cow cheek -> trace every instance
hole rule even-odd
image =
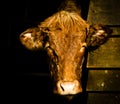
[[[59,75],[58,69],[56,64],[52,63],[50,63],[50,70],[51,76],[52,78],[54,83],[58,81]]]

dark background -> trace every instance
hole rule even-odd
[[[40,22],[41,22],[46,18],[50,16],[57,11],[58,7],[63,0],[35,0],[31,1],[27,0],[21,1],[23,0],[17,0],[13,2],[7,2],[8,6],[7,10],[8,28],[8,43],[7,41],[8,50],[6,51],[7,57],[3,58],[5,59],[5,63],[8,62],[8,64],[4,66],[7,67],[8,71],[7,70],[8,74],[7,81],[10,81],[7,85],[8,92],[7,93],[8,98],[7,100],[12,102],[13,103],[31,103],[31,102],[35,104],[38,103],[45,103],[50,101],[53,102],[53,99],[58,102],[56,98],[52,97],[51,81],[49,77],[49,72],[48,67],[47,56],[44,50],[32,52],[33,51],[28,50],[22,45],[21,44],[19,40],[19,35],[25,30],[30,27],[35,26]],[[87,15],[89,3],[89,0],[77,0],[78,4],[80,5],[83,12],[82,13],[82,17],[87,20]],[[3,50],[6,49],[5,47]]]

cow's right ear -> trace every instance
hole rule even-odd
[[[42,48],[43,44],[43,35],[42,37],[41,32],[39,28],[30,28],[28,29],[22,33],[21,33],[19,37],[20,39],[20,41],[27,49],[32,50],[36,50]]]

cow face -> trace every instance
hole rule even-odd
[[[102,44],[106,41],[108,37],[108,32],[110,35],[109,29],[102,25],[92,25],[88,29],[81,27],[83,29],[78,32],[67,32],[65,35],[65,32],[61,29],[60,28],[55,30],[51,28],[34,28],[28,29],[20,35],[20,39],[23,45],[32,50],[33,49],[38,49],[42,47],[47,51],[49,57],[50,67],[51,76],[53,80],[54,89],[54,93],[56,93],[62,95],[71,95],[76,94],[82,92],[81,78],[82,76],[82,67],[84,60],[84,55],[86,47],[94,47],[98,46]]]
[[[54,93],[60,94],[62,95],[71,94],[75,94],[79,92],[82,92],[82,89],[80,81],[82,74],[81,75],[82,70],[82,66],[84,61],[84,56],[86,44],[84,41],[84,38],[81,36],[86,34],[83,32],[82,35],[78,33],[70,34],[62,34],[62,31],[58,31],[60,32],[54,34],[54,31],[52,34],[48,34],[51,36],[47,44],[49,44],[46,48],[47,51],[49,56],[50,68],[51,75],[53,79],[54,87]]]
[[[20,39],[22,44],[27,48],[31,50],[35,50],[37,49],[44,48],[47,52],[49,57],[50,67],[51,76],[53,80],[54,89],[54,93],[62,95],[73,95],[82,92],[81,78],[82,74],[82,67],[84,60],[85,47],[88,47],[89,50],[90,48],[89,47],[94,47],[99,46],[105,42],[108,38],[108,36],[110,33],[109,29],[105,26],[101,25],[90,25],[79,16],[79,14],[65,11],[61,11],[48,18],[35,28],[32,28],[28,29],[20,35]]]

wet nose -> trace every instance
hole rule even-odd
[[[80,81],[74,80],[76,81],[59,81],[57,84],[57,88],[58,92],[57,90],[58,94],[63,95],[74,94],[78,94],[76,93],[82,92],[82,88],[79,82]]]

